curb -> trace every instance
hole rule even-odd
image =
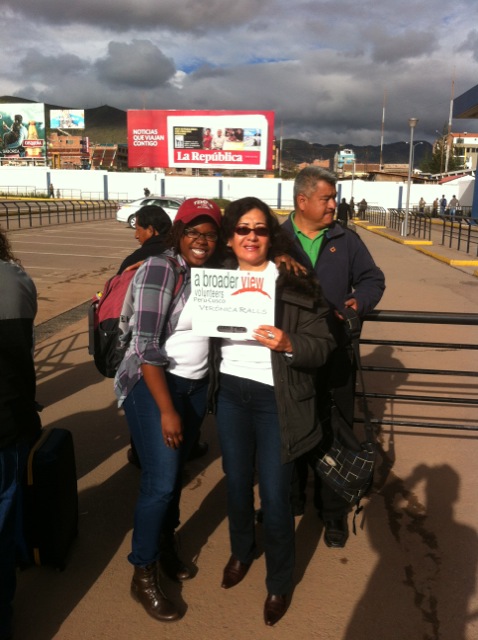
[[[478,259],[472,260],[474,259],[461,260],[453,258],[448,258],[438,253],[429,250],[423,247],[433,245],[433,241],[418,241],[403,239],[382,231],[385,227],[381,226],[369,225],[364,221],[354,221],[354,224],[360,228],[367,230],[400,244],[408,246],[434,259],[454,267],[471,267],[478,266]],[[478,277],[478,270],[470,274],[475,277]]]

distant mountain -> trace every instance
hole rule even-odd
[[[350,144],[341,145],[333,144],[323,145],[316,143],[310,143],[296,139],[283,139],[282,158],[284,163],[298,164],[305,162],[312,162],[316,160],[331,160],[339,150],[345,148],[353,150],[358,163],[370,163],[375,164],[380,162],[380,146],[365,145],[361,146]],[[382,155],[383,164],[407,164],[409,160],[409,145],[404,142],[383,144]],[[424,141],[417,141],[423,143],[415,146],[415,166],[419,165],[424,157],[432,154],[432,145]]]
[[[282,144],[282,159],[284,163],[297,164],[319,160],[327,160],[332,159],[337,151],[344,148],[352,149],[356,155],[357,163],[380,163],[380,146],[359,146],[351,144],[340,145],[334,144],[323,145],[316,143],[311,143],[297,139],[283,139]],[[90,143],[107,144],[127,142],[127,115],[126,111],[105,105],[85,110],[85,128],[84,135],[90,137]],[[407,164],[409,159],[409,145],[404,142],[398,142],[383,145],[382,156],[383,162],[387,164]],[[424,140],[423,143],[415,146],[415,166],[419,165],[425,156],[432,154],[432,145]],[[30,103],[36,101],[10,96],[4,96],[0,98],[0,103]],[[47,115],[47,126],[49,122],[49,113],[51,109],[60,109],[69,107],[49,104],[45,104]]]

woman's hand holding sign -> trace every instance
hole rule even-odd
[[[274,351],[292,353],[292,345],[287,334],[279,328],[269,325],[261,325],[253,331],[253,336],[258,342]]]

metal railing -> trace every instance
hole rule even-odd
[[[420,239],[431,240],[432,219],[430,215],[409,209],[408,216],[408,234]],[[401,208],[392,209],[388,209],[388,227],[400,232],[403,228],[405,217],[405,209]]]
[[[369,221],[374,225],[381,226],[386,226],[387,212],[385,208],[377,206],[368,206],[366,212],[366,216]]]
[[[455,216],[443,215],[439,217],[443,222],[441,244],[450,248],[455,248],[478,256],[478,221],[472,218],[459,218]]]
[[[392,402],[394,408],[393,415],[389,417],[372,417],[372,423],[392,426],[478,431],[477,410],[471,408],[478,407],[478,358],[469,359],[473,361],[474,370],[411,367],[403,366],[391,352],[396,348],[409,348],[412,354],[414,349],[427,350],[427,365],[432,358],[434,352],[437,354],[445,350],[460,353],[460,364],[464,360],[461,356],[465,351],[478,351],[478,339],[469,343],[455,342],[441,342],[387,339],[362,339],[359,344],[383,347],[382,360],[379,364],[374,363],[374,353],[362,360],[362,368],[364,372],[380,373],[380,379],[374,382],[385,387],[383,392],[373,391],[374,386],[371,382],[371,375],[367,376],[366,391],[365,395],[368,399]],[[364,322],[396,323],[405,324],[448,325],[454,327],[478,327],[478,314],[396,311],[373,311],[364,318]],[[448,422],[436,420],[436,416],[423,420],[407,420],[397,417],[397,403],[411,403],[420,405],[437,406],[439,417],[443,418],[445,411],[444,407],[453,408],[458,406],[470,410],[470,419],[458,424],[451,413]],[[396,382],[400,376],[411,385],[410,376],[417,375],[419,380],[414,383],[422,389],[430,388],[433,393],[403,393],[387,387],[386,376],[395,381],[394,386],[399,390],[408,385]],[[456,386],[449,379],[462,379]],[[468,385],[463,380],[473,379],[473,383]],[[364,422],[359,416],[356,422]],[[427,382],[428,377],[432,377],[432,382]],[[454,331],[453,336],[461,333]],[[364,395],[362,391],[358,396]]]
[[[119,203],[115,200],[65,200],[52,199],[46,200],[0,201],[0,225],[4,226],[7,230],[14,229],[28,228],[51,225],[74,223],[114,218]]]

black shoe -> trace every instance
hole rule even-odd
[[[207,454],[209,448],[208,443],[199,441],[197,441],[193,446],[190,453],[189,452],[188,461],[202,457]]]
[[[235,586],[241,582],[247,573],[251,565],[241,562],[232,554],[223,571],[223,577],[221,587],[225,589],[229,589]]]
[[[274,626],[284,615],[289,607],[288,598],[286,594],[280,595],[268,594],[264,606],[264,620],[267,626]]]
[[[349,535],[347,519],[346,515],[339,518],[327,520],[324,521],[324,541],[327,546],[333,548],[344,548]]]

